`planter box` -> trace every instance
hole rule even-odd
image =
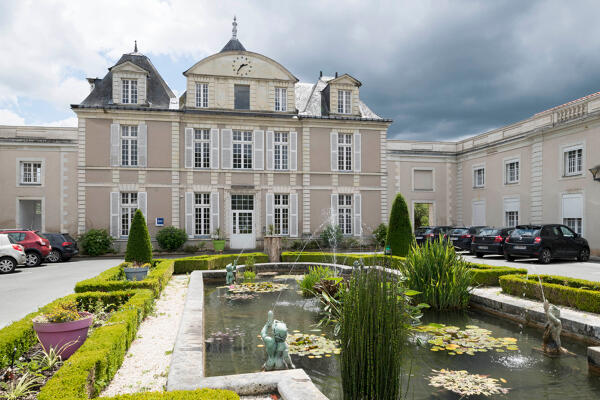
[[[148,267],[140,268],[130,268],[124,267],[123,269],[127,280],[130,281],[139,281],[144,280],[147,276],[149,268]]]
[[[69,358],[84,342],[87,338],[88,330],[93,321],[93,315],[86,312],[79,312],[83,318],[78,320],[60,323],[51,323],[37,322],[33,321],[33,327],[36,332],[43,347],[47,352],[53,347],[57,352],[63,348],[60,354],[63,361]]]
[[[214,240],[212,241],[214,250],[217,251],[221,252],[225,249],[226,241],[227,240]]]

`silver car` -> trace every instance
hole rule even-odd
[[[0,274],[9,273],[14,271],[18,265],[24,265],[26,261],[26,257],[23,246],[15,242],[6,234],[0,234]]]

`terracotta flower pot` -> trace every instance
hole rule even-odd
[[[38,322],[33,321],[33,327],[36,332],[43,347],[48,352],[52,347],[57,351],[61,350],[60,355],[63,361],[69,358],[84,342],[87,338],[88,330],[93,321],[93,315],[87,312],[80,312],[81,319],[74,321],[60,323]]]
[[[148,267],[145,267],[141,268],[123,268],[126,278],[129,281],[140,281],[146,278],[149,269]]]

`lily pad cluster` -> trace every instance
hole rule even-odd
[[[501,383],[507,383],[503,378],[498,379],[492,378],[486,375],[470,374],[465,370],[458,371],[442,369],[440,371],[433,369],[434,375],[429,377],[429,385],[434,387],[443,388],[462,396],[467,396],[478,395],[489,396],[497,394],[505,394],[510,390],[501,386]]]
[[[471,356],[478,352],[494,351],[500,353],[507,351],[518,351],[517,338],[508,337],[496,338],[491,336],[492,332],[474,325],[467,325],[466,329],[462,330],[458,327],[432,323],[432,324],[416,327],[416,330],[433,335],[433,338],[429,339],[428,343],[432,345],[430,351],[448,351],[448,355],[457,355],[466,354]]]
[[[231,294],[227,294],[222,297],[224,297],[229,300],[251,300],[257,297],[258,295],[250,293],[233,293]]]
[[[247,293],[251,292],[258,293],[263,293],[276,292],[284,290],[288,288],[287,284],[280,283],[266,282],[244,282],[246,283],[235,284],[228,286],[229,292],[234,293]]]
[[[323,335],[306,334],[295,331],[289,335],[288,334],[287,342],[289,346],[289,354],[293,354],[301,356],[306,356],[311,359],[315,358],[330,357],[334,354],[340,354],[340,349],[337,341],[328,339]]]

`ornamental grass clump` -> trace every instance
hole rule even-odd
[[[421,246],[414,245],[403,263],[400,263],[400,269],[406,280],[405,284],[412,289],[421,293],[416,297],[421,301],[428,304],[435,310],[456,310],[466,308],[469,301],[472,276],[469,270],[469,265],[461,256],[457,254],[453,246],[449,246],[443,239],[439,238],[431,242],[427,241]]]
[[[314,286],[322,280],[333,276],[334,274],[328,267],[318,266],[311,266],[308,273],[304,275],[303,279],[300,281],[299,285],[303,295],[308,297],[309,296],[314,296]]]
[[[142,267],[144,264],[152,262],[152,247],[149,233],[143,213],[138,209],[135,213],[132,221],[128,239],[125,257],[125,262],[132,262],[134,267]]]

